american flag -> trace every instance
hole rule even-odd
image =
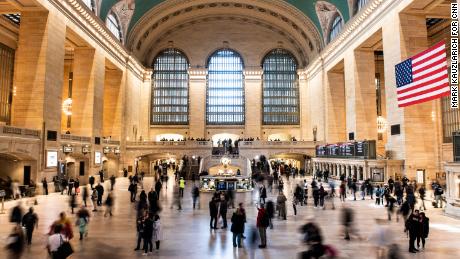
[[[450,91],[448,74],[445,42],[441,40],[441,42],[422,52],[400,63],[395,66],[396,75],[398,107],[403,107],[424,102],[445,96],[450,95]]]

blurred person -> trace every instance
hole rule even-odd
[[[209,204],[210,218],[210,228],[213,229],[217,229],[217,223],[218,209],[218,205],[216,200],[214,197],[210,200]]]
[[[423,208],[423,210],[426,210],[425,204],[425,200],[426,190],[424,186],[423,185],[419,188],[418,193],[419,191],[419,197],[421,201],[422,205],[421,204],[420,208]]]
[[[396,199],[392,196],[390,194],[387,200],[388,205],[387,210],[388,217],[388,221],[391,221],[393,213],[394,213],[394,206],[396,202]],[[398,217],[397,220],[398,222]]]
[[[7,245],[6,246],[7,254],[7,258],[10,259],[18,259],[22,257],[22,255],[24,248],[24,233],[20,225],[15,225],[12,230],[12,231],[8,236],[6,240]]]
[[[149,206],[149,211],[155,214],[156,214],[157,210],[157,202],[158,198],[157,194],[152,187],[147,195],[148,202]]]
[[[100,184],[102,183],[98,183],[98,184],[95,188],[97,191],[97,206],[102,206],[102,200],[104,192],[104,187]]]
[[[342,181],[339,188],[340,190],[340,200],[343,202],[345,202],[346,196],[346,186],[344,181]]]
[[[267,244],[267,238],[266,229],[268,228],[269,224],[269,218],[264,206],[264,204],[260,204],[258,210],[257,221],[256,225],[258,230],[261,244],[260,243],[259,248],[266,248]]]
[[[428,238],[429,230],[429,218],[427,217],[426,216],[424,212],[421,212],[420,215],[419,219],[420,225],[420,231],[418,236],[417,237],[417,246],[419,250],[420,248],[420,239],[422,242],[422,250],[425,250],[425,239]]]
[[[97,211],[97,205],[95,204],[97,200],[98,196],[98,193],[96,189],[92,189],[91,195],[90,197],[90,201],[91,205],[93,208],[92,212]]]
[[[353,227],[354,219],[354,214],[353,210],[349,207],[345,205],[344,205],[342,209],[341,218],[342,216],[342,224],[344,228],[344,239],[347,240],[351,240],[351,234],[355,234],[354,231]]]
[[[320,190],[316,184],[313,185],[314,182],[312,182],[312,194],[314,201],[314,207],[317,208],[319,204],[320,196]]]
[[[388,258],[387,255],[387,250],[392,243],[393,245],[393,234],[390,229],[388,225],[388,221],[387,221],[380,219],[375,219],[376,226],[374,231],[370,238],[370,241],[374,243],[374,248],[376,252],[376,258],[379,259],[384,259]]]
[[[48,195],[48,184],[45,176],[42,181],[42,184],[44,195]]]
[[[106,198],[105,204],[106,206],[106,210],[104,214],[104,217],[108,216],[106,215],[109,214],[110,216],[114,215],[112,213],[112,211],[114,200],[112,192],[109,192]]]
[[[297,205],[298,201],[296,196],[294,193],[292,200],[292,205],[294,213],[294,216],[298,215],[297,214]]]
[[[90,176],[89,179],[89,183],[92,190],[95,183],[95,179],[94,176]]]
[[[198,187],[195,184],[192,189],[192,194],[193,204],[193,208],[194,210],[199,199],[200,192]]]
[[[179,184],[179,197],[182,198],[183,198],[184,194],[185,185],[185,181],[183,177],[180,177]]]
[[[153,230],[152,234],[152,241],[155,242],[156,249],[159,250],[160,248],[160,241],[163,240],[163,234],[162,232],[160,219],[159,215],[155,215],[154,218]]]
[[[76,195],[74,191],[73,190],[71,196],[70,194],[69,204],[71,209],[71,213],[74,214],[74,208],[77,206]]]
[[[162,184],[161,179],[160,181],[156,181],[155,186],[155,191],[157,194],[158,198],[160,197],[160,193],[162,188]]]
[[[300,227],[300,231],[303,235],[303,242],[308,245],[308,250],[304,251],[299,254],[299,258],[302,259],[318,258],[322,257],[325,253],[325,248],[323,244],[323,238],[320,230],[318,226],[314,222],[310,222]]]
[[[51,234],[49,235],[47,243],[47,249],[52,259],[65,259],[58,252],[59,247],[61,246],[64,241],[68,241],[67,237],[66,236],[62,234],[62,226],[60,225],[56,225]]]
[[[137,189],[137,184],[133,181],[131,181],[130,186],[129,184],[128,191],[129,191],[131,195],[130,196],[130,200],[131,202],[135,202],[136,201]]]
[[[22,201],[18,201],[17,205],[12,209],[10,217],[10,222],[18,224],[18,225],[21,224],[22,218],[23,216]]]
[[[226,199],[225,201],[225,196],[221,196],[220,198],[219,207],[219,214],[222,219],[223,224],[222,229],[226,229],[227,227],[227,216],[226,218],[228,206]]]
[[[442,208],[443,206],[442,202],[443,188],[442,189],[441,185],[437,184],[434,190],[435,202],[435,208]]]
[[[258,233],[258,231],[256,227],[252,225],[251,224],[248,228],[248,237],[246,238],[243,235],[242,237],[246,239],[247,248],[247,250],[250,259],[255,259],[255,251],[257,247]]]
[[[145,215],[141,215],[137,217],[136,224],[137,241],[137,245],[134,251],[140,250],[141,248],[141,241],[143,240],[144,232],[144,219],[146,218]]]
[[[265,204],[265,200],[267,197],[267,192],[265,187],[266,186],[262,184],[260,188],[259,189],[259,201],[261,204]]]
[[[22,221],[22,225],[25,229],[26,230],[27,244],[31,246],[33,232],[34,228],[38,228],[38,217],[36,213],[34,211],[33,207],[30,207],[28,212],[23,216]]]
[[[80,237],[79,241],[80,240],[83,240],[83,237],[86,236],[87,238],[88,234],[88,227],[90,216],[89,212],[88,211],[83,205],[77,213],[76,227],[77,226],[78,226]]]
[[[266,203],[265,208],[269,219],[269,223],[270,229],[273,229],[273,219],[275,212],[275,206],[273,201],[270,200]]]
[[[113,191],[114,190],[114,186],[116,182],[116,179],[114,175],[113,174],[110,178],[111,191]]]
[[[150,249],[150,253],[152,252],[153,248],[152,240],[153,234],[153,228],[154,222],[153,213],[148,213],[148,217],[144,220],[144,228],[143,237],[144,247],[144,251],[143,255],[147,255],[147,254]]]
[[[83,185],[82,196],[82,201],[85,207],[87,207],[87,200],[89,195],[88,193],[88,189],[86,185],[84,187]]]
[[[278,196],[277,199],[277,204],[279,212],[279,214],[278,216],[284,220],[288,219],[286,217],[286,203],[287,199],[285,195],[284,195],[282,191],[281,191]]]
[[[420,219],[418,210],[415,210],[408,218],[405,222],[405,229],[404,231],[409,233],[409,252],[411,253],[415,253],[419,251],[415,248],[415,241],[418,236],[419,236],[421,229]]]
[[[325,208],[324,206],[324,202],[325,198],[327,195],[327,193],[322,185],[322,184],[321,182],[319,189],[319,206],[321,207]]]
[[[397,221],[399,221],[399,215],[402,215],[404,223],[406,221],[409,216],[409,215],[411,212],[410,206],[408,200],[404,201],[399,209],[397,217]]]
[[[244,227],[246,220],[246,218],[244,210],[242,210],[238,208],[239,209],[236,209],[231,218],[231,224],[232,222],[231,231],[233,234],[232,241],[233,239],[233,247],[237,247],[241,248],[242,247],[241,242],[242,236],[244,232]]]
[[[61,234],[63,234],[68,240],[72,239],[74,235],[73,234],[72,224],[71,224],[70,220],[65,213],[66,212],[61,212],[59,215],[59,219],[53,222],[53,224],[51,225],[49,233],[50,235],[54,233],[54,228],[57,226],[61,226]]]

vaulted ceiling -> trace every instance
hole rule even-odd
[[[129,35],[133,27],[152,9],[163,3],[169,0],[101,0],[99,16],[103,20],[105,20],[112,7],[121,1],[130,2],[134,2],[134,11],[131,19],[128,26],[127,33]],[[315,9],[316,4],[319,0],[275,0],[275,2],[286,2],[296,8],[308,17],[316,27],[319,32],[322,33],[321,25]],[[338,9],[345,21],[345,22],[349,20],[350,14],[348,5],[348,1],[344,0],[321,0],[324,1],[329,2],[334,5]],[[248,4],[252,1],[241,1]],[[184,0],[183,2],[194,2],[192,1],[188,1]]]

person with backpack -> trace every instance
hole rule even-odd
[[[25,227],[26,232],[27,240],[28,245],[31,245],[33,232],[34,228],[38,228],[38,217],[36,213],[34,213],[34,211],[33,207],[30,207],[28,213],[25,214],[22,219],[22,226]]]
[[[409,232],[409,252],[411,253],[415,253],[419,251],[415,248],[415,241],[418,236],[419,236],[421,228],[420,219],[418,210],[415,210],[408,218],[405,222],[405,232]]]
[[[424,212],[422,212],[419,214],[420,230],[419,234],[417,237],[417,246],[419,250],[420,248],[420,239],[422,242],[422,250],[426,249],[425,248],[425,239],[428,238],[429,230],[429,218],[427,217],[426,216]]]
[[[265,209],[264,204],[260,204],[260,206],[258,209],[257,222],[256,226],[257,226],[260,238],[261,243],[258,248],[266,248],[267,244],[267,240],[266,229],[268,228],[269,224],[269,217]]]
[[[136,223],[137,241],[137,245],[134,251],[140,250],[141,248],[141,242],[143,238],[144,234],[144,223],[145,215],[142,215],[138,217]]]

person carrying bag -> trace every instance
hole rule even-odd
[[[61,233],[62,229],[62,225],[56,225],[54,228],[54,234],[50,236],[49,235],[47,247],[50,254],[53,259],[64,259],[70,256],[74,252],[72,247],[68,240],[62,237],[64,236]]]

